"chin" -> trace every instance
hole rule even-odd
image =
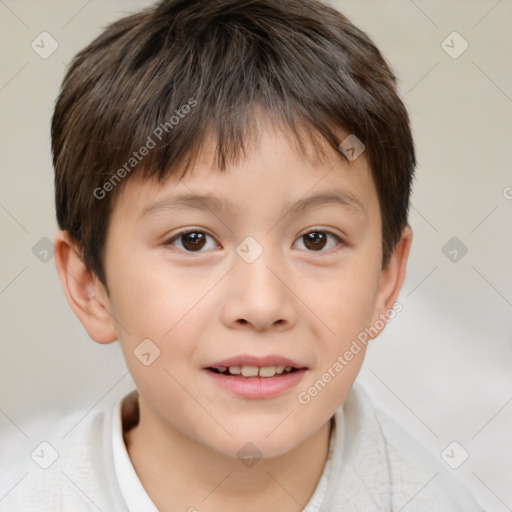
[[[283,418],[281,418],[277,421],[268,421],[254,420],[249,423],[235,424],[231,423],[231,428],[227,428],[234,437],[224,436],[217,436],[218,443],[213,445],[211,437],[207,440],[207,444],[217,451],[227,456],[240,459],[245,456],[252,456],[260,458],[271,458],[280,456],[291,451],[299,445],[307,437],[307,433],[303,433],[290,430],[290,426],[286,421],[279,425]]]
[[[212,446],[213,449],[225,456],[238,459],[243,463],[247,462],[249,468],[253,460],[264,458],[265,459],[273,458],[281,456],[291,451],[298,446],[299,441],[295,442],[289,438],[285,440],[280,438],[271,441],[263,435],[260,438],[252,437],[232,439],[217,446]]]

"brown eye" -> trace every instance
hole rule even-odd
[[[308,249],[313,250],[321,250],[326,245],[327,239],[325,233],[319,232],[311,232],[304,235],[303,234],[304,244]]]
[[[302,242],[306,250],[316,252],[326,252],[324,248],[330,249],[343,242],[337,235],[326,231],[314,230],[309,232],[302,235],[298,240]],[[329,238],[333,239],[335,241],[330,243]]]
[[[206,239],[203,233],[196,232],[187,233],[181,236],[181,240],[184,247],[188,250],[192,251],[199,250],[205,245]]]
[[[198,230],[194,231],[182,232],[178,233],[167,242],[168,244],[178,248],[185,252],[205,252],[201,250],[208,244],[208,238],[213,242],[209,244],[213,247],[207,247],[207,249],[217,247],[217,245],[211,236],[201,231]]]

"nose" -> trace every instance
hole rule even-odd
[[[227,276],[228,281],[226,284],[228,288],[225,301],[222,308],[222,320],[230,328],[240,328],[262,332],[268,330],[284,331],[292,328],[297,321],[296,299],[293,290],[294,286],[290,279],[290,273],[285,271],[283,261],[271,256],[270,251],[265,251],[254,261],[249,263],[237,255],[235,257],[233,270]]]

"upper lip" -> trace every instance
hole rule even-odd
[[[216,362],[205,367],[208,368],[214,368],[236,366],[256,366],[260,367],[279,366],[292,367],[298,369],[307,368],[303,365],[286,357],[278,355],[257,356],[247,355],[239,355]]]

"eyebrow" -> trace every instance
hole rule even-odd
[[[170,210],[209,210],[217,213],[230,211],[234,211],[235,207],[233,203],[210,194],[198,194],[185,193],[163,199],[145,207],[140,215],[140,219],[155,215]],[[329,205],[338,205],[362,215],[366,215],[366,209],[360,200],[350,192],[345,190],[334,190],[332,191],[319,193],[306,197],[300,199],[294,203],[289,201],[283,205],[282,216],[301,213],[319,207]]]

